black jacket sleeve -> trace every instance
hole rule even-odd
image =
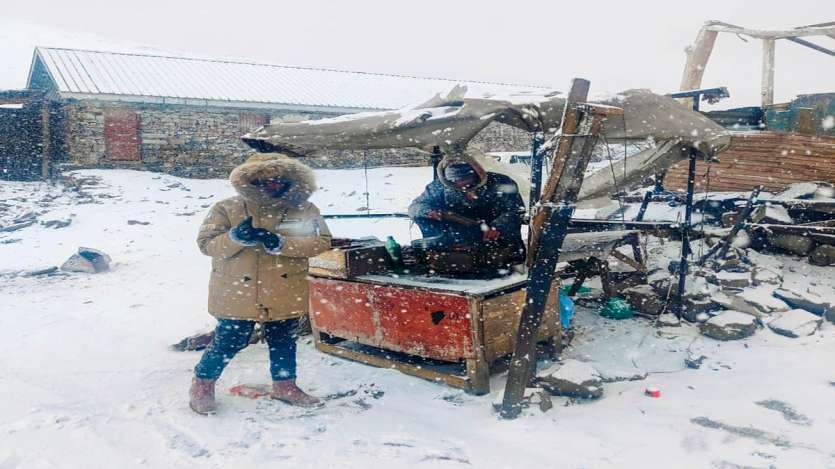
[[[408,209],[408,213],[411,218],[421,218],[425,217],[426,213],[431,210],[444,210],[444,200],[443,189],[438,181],[434,181],[427,185],[423,193],[416,198],[410,205]]]
[[[498,205],[497,210],[499,215],[487,224],[505,234],[518,233],[521,225],[520,213],[524,210],[524,203],[515,183],[510,181],[502,183],[503,185],[512,186],[515,190],[511,192],[504,192],[498,196],[496,201]]]

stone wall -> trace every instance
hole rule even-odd
[[[64,144],[58,152],[66,167],[132,168],[159,171],[186,177],[225,177],[231,169],[246,159],[253,151],[240,141],[240,136],[262,122],[291,121],[311,118],[330,117],[326,114],[302,114],[277,111],[189,106],[86,101],[70,101],[62,105]],[[429,164],[429,155],[416,150],[402,149],[398,150],[341,151],[313,155],[306,162],[315,168],[347,168],[385,166],[415,166]],[[139,152],[141,161],[113,161],[106,156],[105,133],[105,112],[108,107],[131,108],[139,115]],[[525,151],[529,149],[530,134],[500,123],[492,123],[470,143],[483,151]]]

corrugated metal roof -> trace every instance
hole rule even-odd
[[[542,93],[550,90],[544,87],[436,78],[425,78],[386,74],[274,65],[222,60],[38,47],[33,62],[42,61],[60,95],[67,97],[104,97],[136,101],[157,100],[201,104],[219,103],[297,108],[350,111],[395,109],[427,100],[436,93],[446,93],[457,84],[468,86],[467,97],[520,93]]]

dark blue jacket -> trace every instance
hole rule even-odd
[[[516,183],[510,177],[496,173],[487,173],[487,183],[476,190],[476,200],[470,200],[465,196],[464,192],[451,187],[447,187],[437,180],[427,185],[423,193],[413,201],[409,208],[409,215],[413,218],[423,218],[430,210],[449,211],[468,218],[484,221],[487,225],[500,231],[502,240],[506,242],[521,243],[521,214],[524,210],[524,204]]]

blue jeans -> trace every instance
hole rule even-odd
[[[206,350],[195,368],[195,374],[197,378],[214,380],[220,377],[224,369],[234,356],[248,345],[255,325],[255,321],[241,320],[219,319],[213,340]],[[297,318],[283,321],[274,321],[263,323],[264,335],[269,348],[270,372],[273,380],[296,379],[296,343],[298,323]]]

